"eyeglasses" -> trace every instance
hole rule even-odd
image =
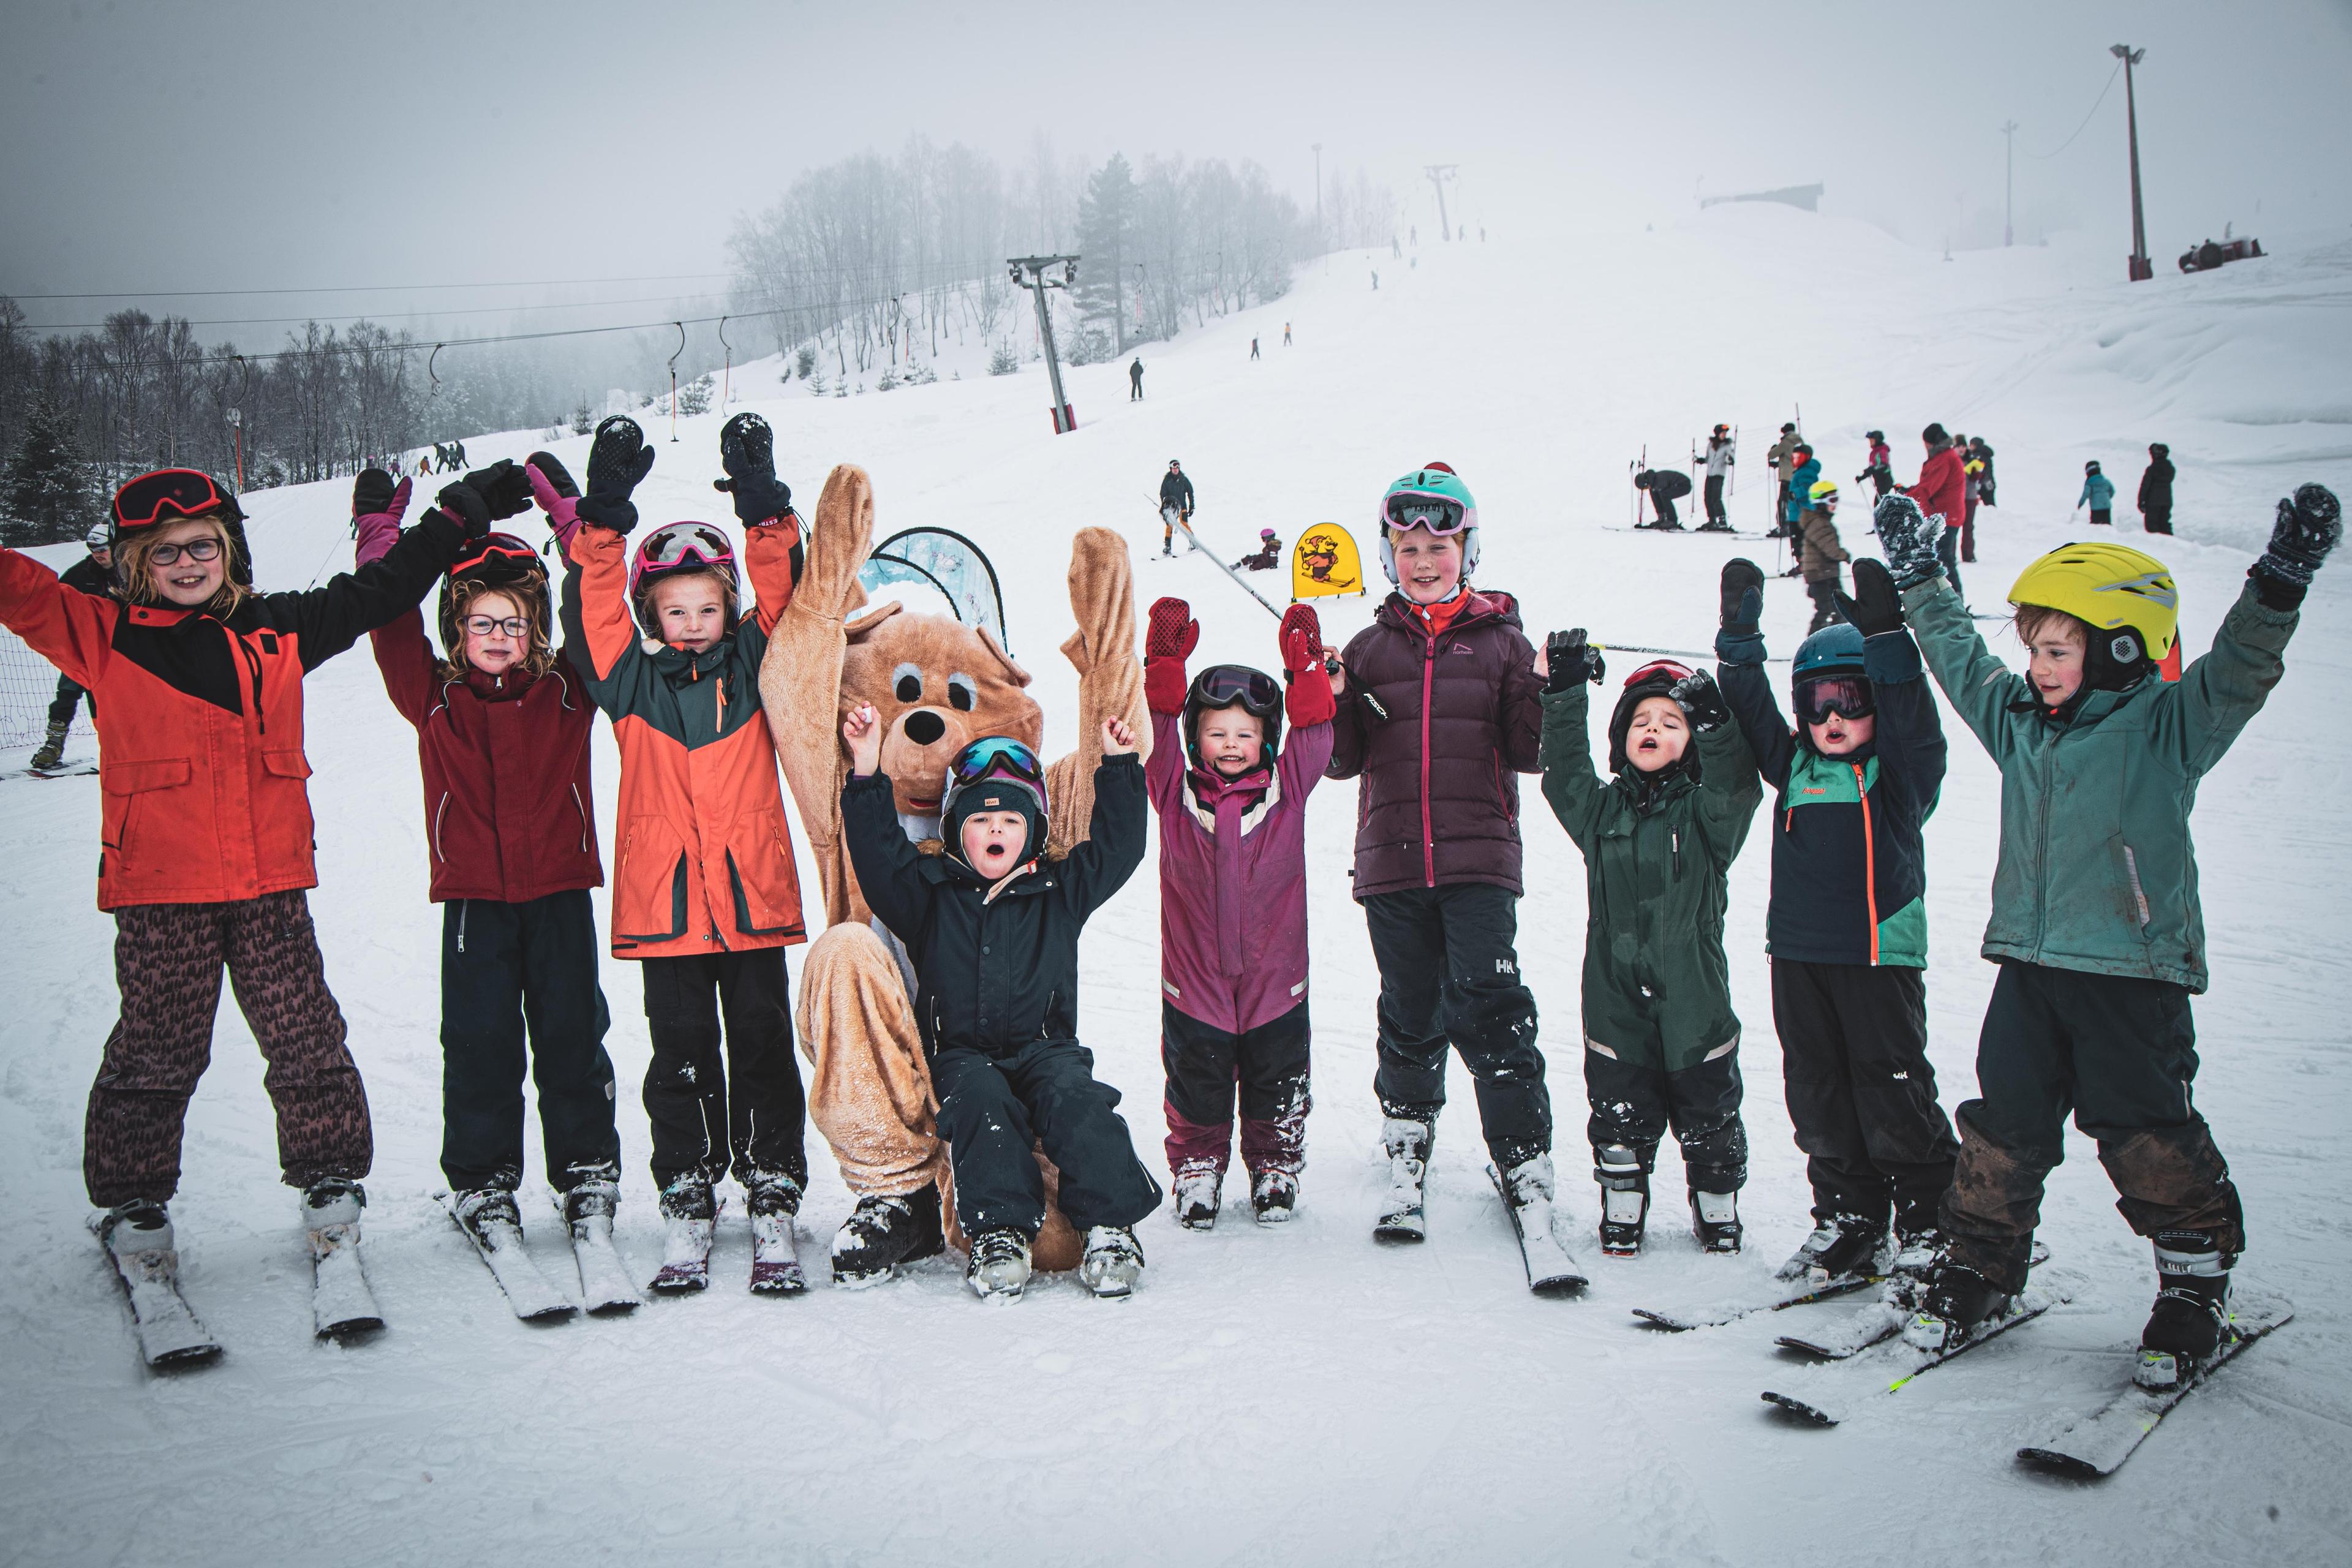
[[[952,783],[968,785],[992,774],[1003,774],[1041,785],[1044,780],[1044,767],[1034,752],[1025,744],[1011,737],[991,736],[973,741],[961,749],[950,763],[949,772]]]
[[[463,617],[460,623],[465,632],[477,637],[487,637],[495,631],[515,639],[521,639],[528,636],[531,628],[530,620],[521,616],[502,617],[475,615]]]
[[[1467,516],[1465,507],[1451,499],[1402,490],[1386,498],[1383,512],[1388,523],[1399,529],[1420,529],[1437,536],[1458,532],[1466,525]]]
[[[183,544],[163,543],[153,546],[149,552],[149,560],[155,564],[168,566],[178,562],[184,554],[192,561],[207,562],[218,558],[223,551],[223,542],[217,536],[205,536]]]
[[[126,528],[150,527],[162,521],[167,511],[185,518],[218,511],[237,512],[233,500],[223,493],[209,476],[194,469],[169,468],[145,474],[124,484],[116,493],[113,510],[118,527]]]
[[[1851,676],[1824,676],[1799,684],[1794,694],[1800,719],[1807,725],[1823,723],[1834,714],[1850,721],[1872,716],[1874,712],[1874,698],[1871,683],[1866,678]]]

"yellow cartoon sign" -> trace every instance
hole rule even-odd
[[[1294,548],[1292,601],[1323,596],[1360,595],[1365,592],[1359,548],[1347,530],[1339,524],[1327,522],[1307,526]]]

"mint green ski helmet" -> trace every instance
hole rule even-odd
[[[1439,534],[1461,534],[1464,555],[1464,582],[1475,571],[1480,555],[1476,502],[1468,488],[1447,463],[1433,462],[1395,479],[1384,493],[1376,523],[1380,560],[1392,586],[1400,582],[1389,534],[1390,527],[1422,527]]]

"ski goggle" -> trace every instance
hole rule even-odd
[[[511,534],[494,532],[486,535],[448,569],[451,577],[471,573],[495,576],[500,567],[516,575],[542,570],[537,551],[526,542]]]
[[[1031,748],[1014,738],[991,735],[967,743],[950,763],[948,771],[951,784],[967,786],[991,775],[1006,776],[1042,786],[1045,773],[1042,763]]]
[[[1418,529],[1440,536],[1458,532],[1467,525],[1467,511],[1461,503],[1449,498],[1412,491],[1399,491],[1385,497],[1382,514],[1389,524],[1399,529]]]
[[[1249,667],[1227,664],[1210,667],[1194,679],[1191,690],[1200,709],[1219,709],[1239,704],[1255,716],[1263,717],[1279,708],[1284,697],[1281,686],[1269,674]]]
[[[1623,686],[1629,689],[1640,684],[1663,677],[1671,683],[1688,678],[1694,673],[1689,667],[1672,659],[1656,659],[1636,669],[1627,679]]]
[[[710,525],[696,522],[680,522],[665,526],[647,536],[639,547],[632,565],[630,585],[633,595],[644,577],[693,563],[718,568],[732,578],[735,563],[731,543],[724,533]]]
[[[129,529],[155,526],[171,514],[184,518],[222,511],[233,519],[243,517],[233,500],[202,471],[184,468],[167,468],[142,475],[120,487],[114,498],[113,515],[117,528]]]
[[[1824,722],[1833,714],[1850,721],[1871,716],[1874,711],[1874,699],[1871,683],[1864,676],[1823,676],[1800,684],[1795,690],[1795,703],[1800,719],[1808,725]]]

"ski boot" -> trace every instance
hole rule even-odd
[[[1878,1273],[1888,1234],[1884,1219],[1874,1221],[1857,1215],[1841,1213],[1821,1220],[1814,1231],[1776,1272],[1775,1279],[1792,1281],[1801,1279],[1817,1287],[1845,1277]]]
[[[1906,1228],[1898,1213],[1894,1256],[1888,1264],[1885,1300],[1903,1311],[1915,1310],[1925,1298],[1929,1284],[1943,1256],[1945,1242],[1942,1233],[1933,1223],[1916,1230]]]
[[[471,1235],[478,1238],[488,1237],[492,1226],[502,1225],[513,1227],[518,1243],[520,1237],[520,1220],[514,1193],[509,1189],[493,1187],[451,1194],[453,1211],[459,1224]]]
[[[1223,1170],[1206,1162],[1185,1164],[1174,1173],[1174,1210],[1177,1222],[1188,1230],[1207,1231],[1214,1227],[1220,1209]]]
[[[860,1197],[852,1215],[843,1224],[832,1243],[832,1276],[836,1285],[857,1289],[890,1279],[899,1265],[935,1256],[944,1251],[940,1190],[936,1184],[927,1184],[908,1194],[890,1196],[869,1194]]]
[[[562,1209],[566,1224],[572,1230],[576,1240],[583,1228],[610,1237],[619,1195],[618,1180],[600,1176],[582,1179],[562,1195]]]
[[[2143,1389],[2167,1390],[2191,1377],[2215,1354],[2224,1341],[2229,1310],[2231,1258],[2220,1249],[2218,1238],[2210,1231],[2160,1230],[2153,1240],[2160,1289],[2142,1335],[2135,1380]]]
[[[346,1244],[356,1246],[360,1237],[361,1218],[365,1204],[364,1190],[359,1182],[343,1178],[327,1178],[312,1184],[305,1192],[302,1209],[315,1256]]]
[[[1903,1331],[1905,1342],[1923,1352],[1938,1352],[1956,1348],[1972,1335],[1980,1324],[2004,1311],[2012,1298],[1996,1288],[1971,1268],[1946,1259],[1935,1269],[1916,1311]]]
[[[127,1274],[133,1269],[169,1277],[176,1274],[175,1237],[165,1205],[145,1200],[133,1200],[114,1206],[99,1218],[94,1225],[99,1238]]]
[[[1253,1173],[1251,1183],[1251,1202],[1257,1224],[1266,1226],[1286,1223],[1295,1215],[1298,1188],[1297,1177],[1293,1172],[1265,1169]]]
[[[1427,1166],[1433,1142],[1433,1121],[1388,1116],[1382,1121],[1382,1145],[1390,1165],[1390,1189],[1373,1229],[1376,1241],[1410,1244],[1426,1239],[1425,1187]]]
[[[314,1331],[320,1337],[345,1341],[383,1329],[383,1318],[365,1279],[359,1250],[365,1194],[360,1182],[345,1178],[327,1178],[312,1184],[305,1192],[301,1205],[313,1267]]]
[[[709,1257],[715,1227],[717,1203],[710,1181],[699,1172],[688,1172],[677,1177],[660,1192],[658,1202],[667,1224],[663,1263],[648,1288],[661,1294],[679,1294],[701,1291],[709,1284]]]
[[[759,1294],[791,1294],[804,1291],[808,1286],[797,1252],[794,1219],[802,1199],[801,1186],[786,1174],[754,1174],[747,1183],[747,1205],[752,1235],[753,1260],[750,1289]]]
[[[1097,1298],[1114,1299],[1130,1296],[1145,1266],[1144,1254],[1131,1227],[1096,1226],[1087,1230],[1087,1247],[1079,1268],[1081,1280]]]
[[[1722,1254],[1737,1254],[1740,1249],[1744,1230],[1738,1215],[1736,1193],[1710,1193],[1694,1189],[1688,1193],[1694,1234],[1706,1252]]]
[[[1596,1151],[1595,1178],[1603,1188],[1600,1238],[1604,1256],[1631,1257],[1639,1254],[1643,1245],[1649,1203],[1648,1176],[1634,1151],[1621,1145],[1610,1145]]]
[[[44,742],[27,763],[28,769],[36,773],[57,767],[61,762],[69,723],[51,721],[47,725]]]
[[[967,1283],[976,1296],[985,1301],[1019,1301],[1031,1274],[1030,1239],[1021,1232],[1008,1227],[984,1231],[972,1239],[967,1271]]]

